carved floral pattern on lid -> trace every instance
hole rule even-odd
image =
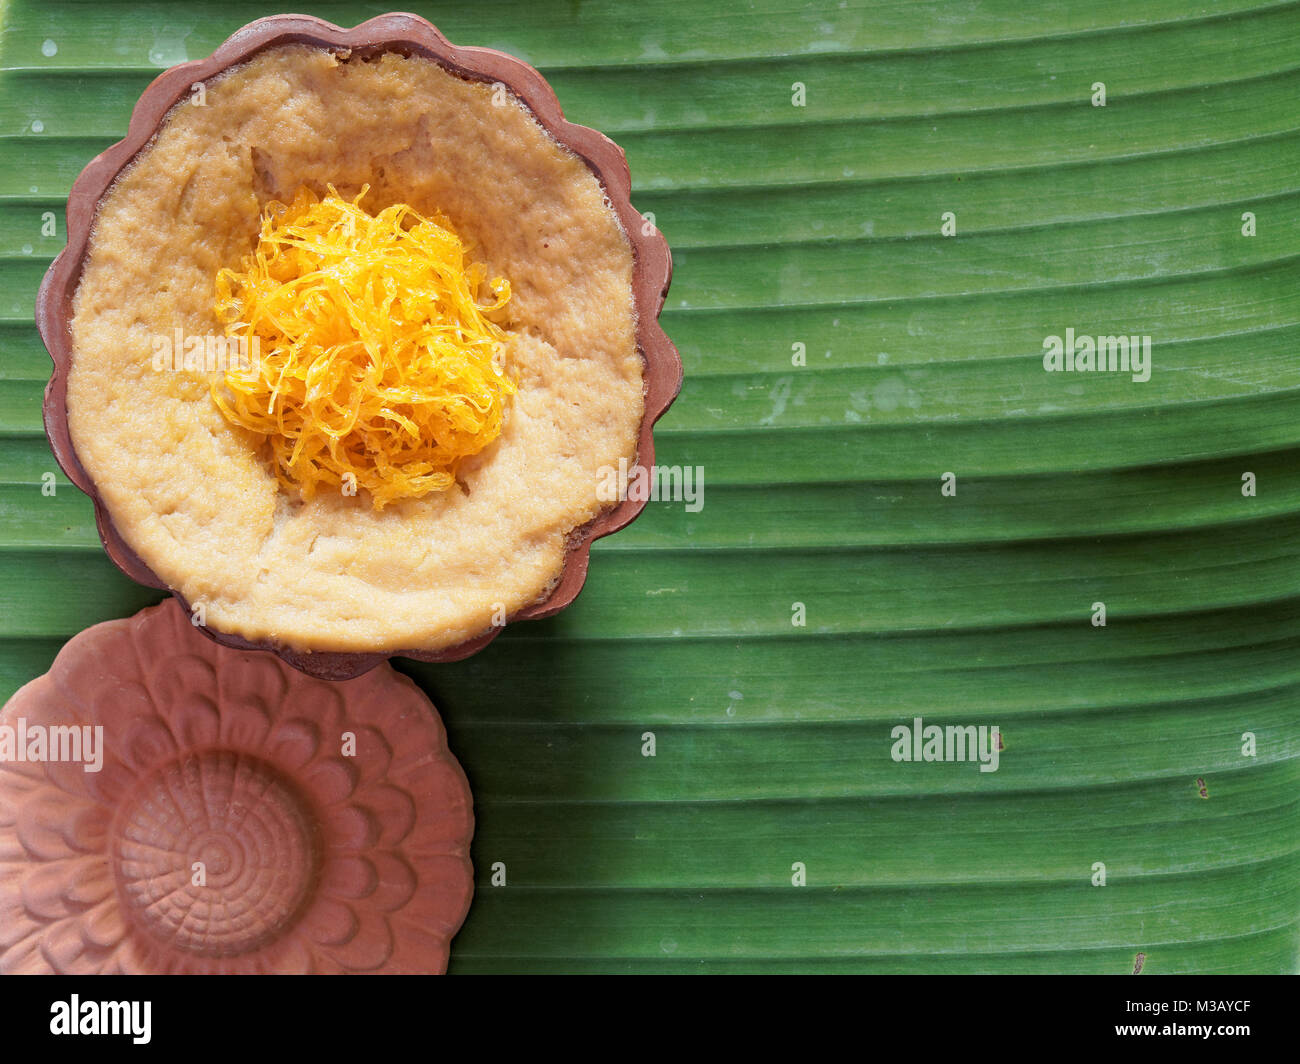
[[[22,688],[0,712],[0,724],[27,753],[76,752],[69,729],[102,728],[102,748],[86,745],[79,761],[16,761],[11,749],[0,764],[0,973],[255,973],[440,972],[446,969],[449,941],[464,921],[473,887],[468,851],[473,829],[472,796],[431,703],[410,680],[384,665],[350,681],[313,679],[269,653],[231,650],[203,637],[173,599],[126,619],[95,625],[66,644],[48,673]]]

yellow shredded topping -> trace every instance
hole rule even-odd
[[[262,214],[259,242],[237,270],[221,269],[216,276],[216,312],[231,337],[245,337],[260,356],[233,366],[212,385],[212,397],[227,420],[268,440],[274,471],[281,485],[310,499],[323,484],[350,494],[366,488],[377,511],[391,502],[451,488],[460,463],[489,445],[501,432],[506,403],[516,388],[499,363],[505,333],[497,322],[511,292],[506,279],[488,279],[483,265],[467,261],[467,249],[444,217],[428,218],[402,203],[371,214],[359,205],[369,186],[350,202],[330,186],[323,200],[304,187],[289,205],[272,201]],[[484,304],[477,297],[486,285],[492,295]]]

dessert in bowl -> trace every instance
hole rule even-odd
[[[291,15],[252,23],[208,59],[167,72],[141,97],[127,139],[86,168],[69,201],[69,245],[42,285],[37,318],[55,363],[45,414],[56,455],[74,481],[93,496],[105,545],[128,576],[174,591],[212,636],[237,646],[269,647],[317,675],[350,676],[397,652],[437,660],[463,656],[487,643],[506,621],[555,613],[581,589],[591,540],[626,524],[644,501],[603,497],[608,468],[653,461],[651,427],[680,387],[680,360],[657,324],[671,269],[665,241],[632,209],[623,153],[602,135],[566,122],[540,74],[502,53],[455,48],[415,16],[384,16],[351,30]]]

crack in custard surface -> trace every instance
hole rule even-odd
[[[394,501],[449,490],[456,482],[458,465],[498,439],[515,385],[501,365],[504,309],[510,297],[510,283],[470,259],[465,245],[444,216],[426,217],[402,202],[372,214],[360,205],[369,187],[347,201],[331,186],[323,199],[304,186],[289,205],[274,200],[263,210],[258,244],[237,269],[217,271],[215,311],[230,337],[243,338],[258,355],[213,382],[211,396],[226,420],[263,438],[280,487],[309,501],[322,486],[352,495],[365,488],[378,511]],[[484,287],[491,291],[487,303],[477,300]]]

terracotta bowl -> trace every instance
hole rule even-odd
[[[411,681],[386,665],[350,681],[332,682],[305,675],[269,654],[235,651],[198,636],[178,603],[167,600],[130,618],[99,623],[72,638],[46,673],[20,689],[0,711],[0,722],[14,748],[0,766],[0,974],[245,974],[442,973],[447,967],[449,943],[465,919],[473,892],[471,792],[433,705]]]
[[[300,42],[360,54],[394,51],[427,56],[461,77],[506,85],[553,137],[583,159],[601,183],[631,243],[634,256],[633,290],[637,320],[637,343],[645,363],[645,409],[639,436],[636,463],[648,468],[654,461],[653,426],[680,391],[682,370],[679,354],[657,322],[671,279],[671,255],[662,233],[648,226],[630,202],[630,174],[624,152],[600,132],[567,122],[554,93],[536,68],[495,49],[454,47],[430,22],[410,14],[388,14],[347,30],[311,16],[283,15],[258,20],[237,31],[209,57],[171,67],[149,85],[133,110],[127,136],[92,160],[75,180],[67,205],[67,245],[51,265],[36,296],[36,324],[55,365],[44,400],[44,422],[54,455],[67,476],[94,501],[98,530],[109,556],[124,573],[144,586],[168,587],[132,550],[115,527],[95,485],[79,461],[70,436],[66,406],[68,373],[72,358],[70,325],[91,229],[101,199],[118,176],[159,130],[173,107],[187,99],[195,82],[208,80],[271,46]],[[435,652],[396,648],[384,653],[304,652],[203,628],[210,637],[232,648],[271,650],[298,669],[321,678],[342,679],[359,675],[395,654],[425,661],[456,661],[483,649],[501,629],[494,628],[455,646]],[[543,618],[571,604],[586,580],[591,542],[625,527],[644,508],[645,500],[623,499],[571,534],[562,574],[548,595],[508,617],[509,621]]]

